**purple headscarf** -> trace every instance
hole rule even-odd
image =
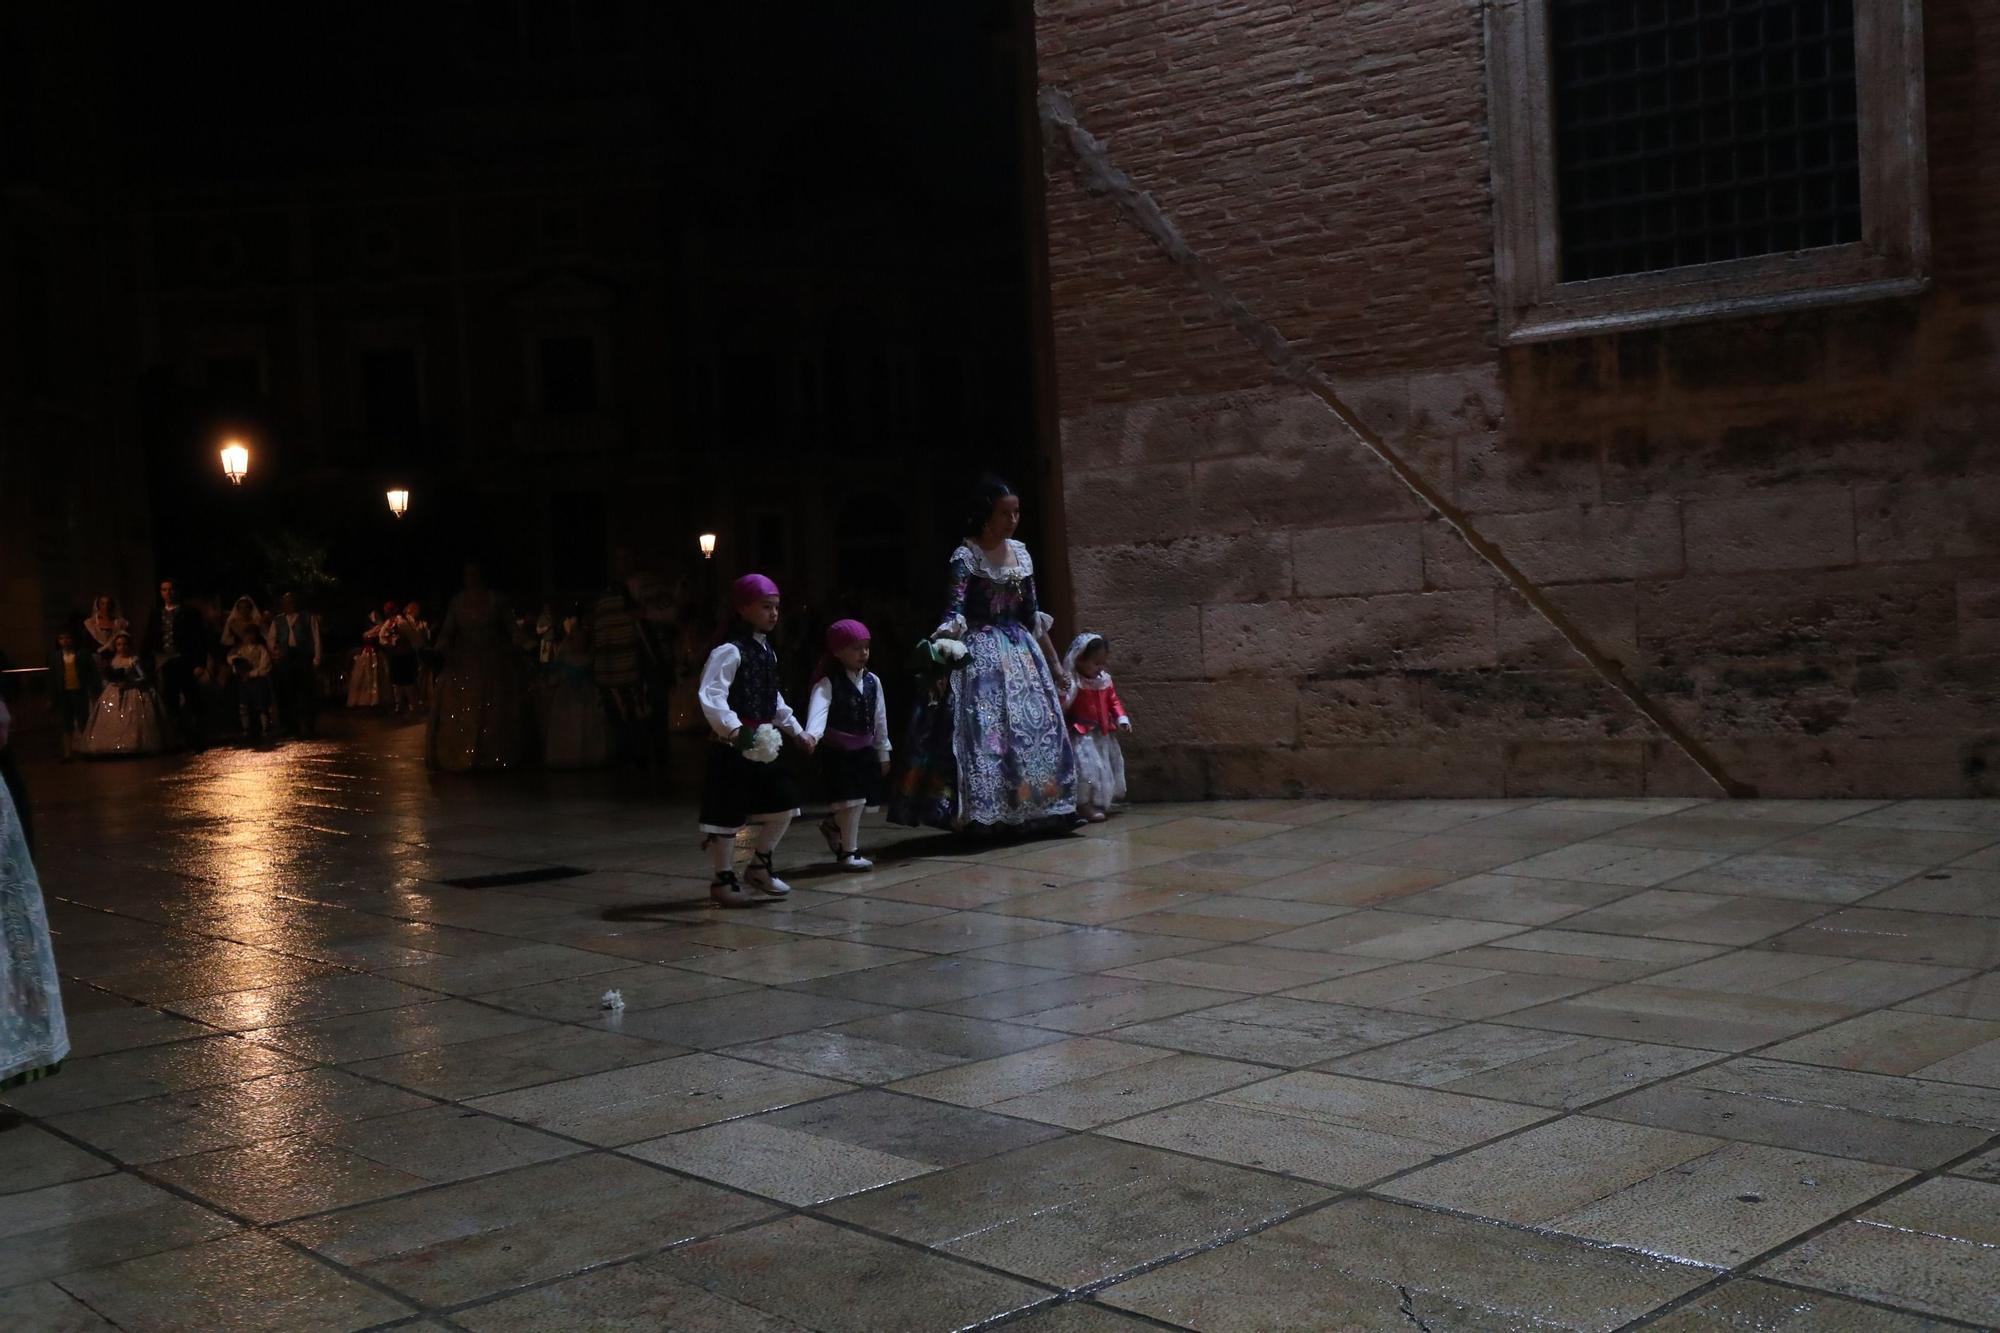
[[[854,619],[844,619],[835,622],[828,627],[825,639],[825,650],[816,667],[811,680],[812,685],[831,675],[838,665],[837,654],[858,643],[872,641],[872,635],[866,625]]]
[[[733,638],[745,610],[765,598],[780,596],[780,590],[773,580],[761,574],[749,573],[737,578],[731,587],[730,607],[723,612],[713,640],[713,645],[719,645]]]

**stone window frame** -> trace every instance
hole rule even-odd
[[[1856,0],[1856,84],[1860,142],[1862,238],[1846,244],[1573,282],[1560,282],[1548,0],[1491,0],[1485,7],[1495,240],[1495,296],[1502,344],[1516,344],[1914,295],[1929,288],[1930,240],[1921,9],[1922,0]]]

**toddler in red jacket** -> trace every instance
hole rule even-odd
[[[1063,703],[1073,737],[1078,769],[1078,813],[1091,823],[1104,822],[1114,804],[1126,798],[1126,775],[1119,734],[1131,730],[1131,723],[1108,670],[1110,645],[1102,635],[1084,632],[1073,641],[1066,656],[1070,682]]]

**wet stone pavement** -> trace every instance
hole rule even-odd
[[[76,1054],[61,1076],[8,1095],[0,1138],[0,1328],[29,1330],[696,1329],[711,1333],[959,1329],[998,1322],[1022,1333],[1140,1330],[1911,1330],[2000,1324],[2000,802],[1569,800],[1265,803],[1143,808],[1076,839],[992,847],[881,834],[875,874],[835,876],[808,828],[790,842],[792,901],[742,913],[709,907],[689,814],[603,776],[434,781],[421,771],[414,731],[351,723],[345,737],[274,751],[31,772]],[[583,874],[454,886],[556,866]]]

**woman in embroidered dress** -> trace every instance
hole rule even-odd
[[[7,783],[0,782],[0,1092],[56,1071],[70,1050],[44,903],[26,840],[22,816]],[[8,745],[11,720],[4,702],[0,704],[0,750]]]
[[[467,565],[465,588],[453,597],[434,642],[443,662],[433,695],[427,741],[427,760],[431,768],[454,772],[516,768],[521,764],[524,734],[522,663],[517,647],[515,618],[504,598],[487,586],[478,564]]]
[[[116,633],[111,646],[100,658],[100,675],[105,683],[93,707],[88,727],[76,747],[78,752],[95,757],[151,755],[164,751],[164,713],[143,660],[137,655],[129,632]]]
[[[1054,621],[1040,610],[1030,553],[1013,535],[1020,521],[1020,498],[1004,483],[990,478],[976,489],[965,528],[966,539],[951,555],[951,590],[945,618],[930,637],[961,639],[968,651],[964,661],[917,711],[906,750],[910,758],[889,811],[892,823],[953,829],[1032,831],[1075,826],[1078,768],[1058,688],[1068,680],[1049,636]]]
[[[349,671],[346,702],[348,708],[375,708],[389,702],[393,694],[387,655],[382,648],[382,637],[394,614],[394,606],[391,602],[380,612],[370,610],[368,626],[362,632],[360,644],[353,656]]]

